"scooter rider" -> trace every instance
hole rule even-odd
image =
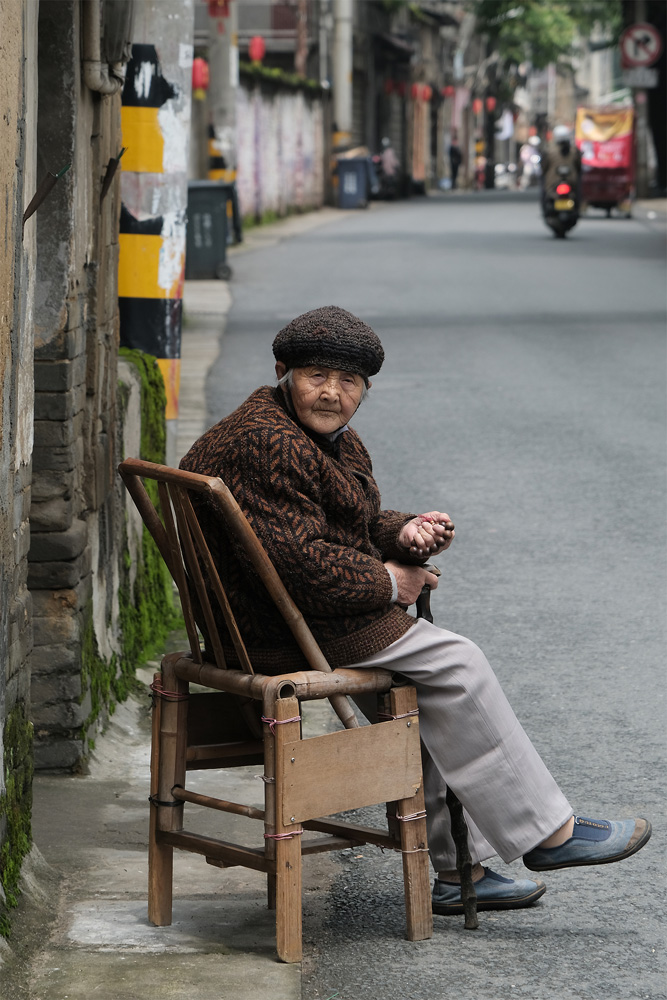
[[[581,153],[572,140],[572,133],[568,126],[558,125],[553,130],[552,141],[542,157],[542,197],[544,206],[547,197],[564,179],[569,181],[573,192],[576,205],[578,210],[580,199],[581,161]]]

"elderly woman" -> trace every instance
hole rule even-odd
[[[509,880],[481,865],[496,854],[508,863],[520,857],[531,872],[607,863],[627,858],[648,843],[652,827],[645,819],[610,821],[577,817],[517,720],[482,652],[469,640],[407,613],[425,584],[434,589],[439,581],[424,565],[429,557],[450,547],[455,528],[447,514],[436,510],[417,515],[382,509],[368,453],[349,423],[385,359],[381,343],[369,325],[341,308],[325,307],[301,315],[279,332],[273,343],[278,386],[258,388],[237,410],[204,433],[181,462],[182,469],[221,477],[230,488],[308,623],[332,667],[381,667],[406,677],[416,687],[420,711],[420,731],[425,751],[425,791],[431,860],[437,873],[433,893],[433,911],[440,914],[461,913],[462,907],[445,794],[450,785],[466,809],[479,909],[506,909],[531,905],[547,888],[541,880]],[[204,509],[204,530],[221,568],[252,661],[260,672],[298,670],[305,662],[290,633],[243,554],[233,548]],[[234,662],[233,646],[221,627],[226,652]]]

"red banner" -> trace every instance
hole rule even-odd
[[[582,107],[577,109],[575,128],[575,141],[582,154],[583,166],[609,168],[631,168],[633,154],[633,110],[629,108],[600,110]]]

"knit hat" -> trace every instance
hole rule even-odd
[[[273,352],[276,360],[283,362],[288,368],[303,367],[314,364],[362,375],[366,380],[380,370],[385,355],[380,340],[371,328],[358,317],[336,306],[328,306],[306,312],[293,320],[277,334],[273,342]]]

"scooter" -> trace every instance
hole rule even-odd
[[[565,238],[567,232],[575,226],[579,217],[579,200],[577,179],[570,167],[563,165],[558,167],[559,181],[549,190],[543,193],[543,214],[546,225],[551,228],[557,238]]]

